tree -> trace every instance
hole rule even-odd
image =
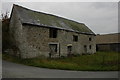
[[[3,21],[7,20],[8,18],[9,20],[8,14],[9,16],[9,12],[7,10],[5,14],[3,13],[1,14],[2,20]]]
[[[9,43],[10,38],[9,31],[9,20],[8,13],[7,11],[4,15],[3,13],[1,14],[2,20],[2,51],[4,51],[9,48],[10,42]]]

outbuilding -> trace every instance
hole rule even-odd
[[[98,35],[96,37],[96,50],[99,51],[106,51],[109,52],[107,51],[111,52],[109,51],[116,52],[120,52],[120,48],[119,50],[120,46],[120,42],[119,37],[120,37],[120,33],[114,33],[110,34],[106,34]]]

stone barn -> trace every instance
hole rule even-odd
[[[96,50],[99,51],[109,51],[116,52],[120,52],[120,48],[119,50],[120,46],[120,42],[119,37],[120,37],[120,33],[114,33],[110,34],[106,34],[98,35],[96,37]]]
[[[96,52],[95,35],[85,24],[76,22],[76,21],[71,20],[67,19],[57,16],[50,14],[48,14],[31,10],[14,4],[13,7],[10,18],[10,22],[9,31],[11,37],[11,41],[13,53],[9,53],[17,56],[18,56],[22,58],[30,58],[42,56],[47,57],[56,57],[67,56],[73,54],[75,55],[80,54],[92,54]]]

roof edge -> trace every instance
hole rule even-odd
[[[23,21],[22,25],[29,25],[41,27],[49,28],[53,28],[61,30],[67,30],[65,31],[75,32],[81,34],[92,35],[96,36],[97,35],[93,33],[81,32],[73,30],[69,30],[64,28],[58,27],[49,26],[45,25],[36,24],[28,23],[24,23]]]

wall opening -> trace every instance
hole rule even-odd
[[[49,57],[58,56],[60,56],[59,47],[59,43],[51,43],[53,42],[49,43],[49,51],[50,49],[49,53]]]
[[[92,41],[92,38],[89,38],[89,41]]]
[[[49,31],[49,37],[52,38],[57,38],[57,29],[54,29],[50,28]]]
[[[84,45],[84,53],[87,53],[87,45]]]
[[[78,40],[78,36],[74,35],[73,36],[73,41],[77,42]]]
[[[72,46],[67,46],[67,52],[68,56],[72,55]]]
[[[93,46],[89,45],[89,49],[93,48],[91,47]]]
[[[50,52],[55,53],[57,53],[57,44],[49,44]]]

